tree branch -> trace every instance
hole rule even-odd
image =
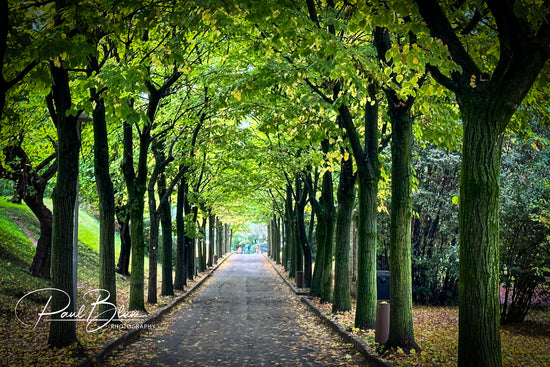
[[[414,0],[418,7],[421,15],[430,30],[431,35],[442,40],[444,44],[448,47],[449,51],[454,62],[462,67],[463,71],[466,75],[480,75],[481,71],[464,47],[451,25],[446,15],[439,4],[436,0]]]

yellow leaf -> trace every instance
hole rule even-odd
[[[231,93],[233,97],[239,101],[241,100],[242,96],[242,94],[240,90],[236,89]]]

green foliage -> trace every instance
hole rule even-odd
[[[504,289],[501,299],[501,320],[506,323],[522,322],[531,308],[538,303],[548,304],[550,295],[548,294],[550,274],[550,239],[548,235],[550,227],[550,177],[547,172],[550,159],[548,147],[548,128],[538,127],[536,135],[524,141],[514,136],[508,137],[503,158],[501,209],[501,279]]]
[[[413,193],[413,211],[411,244],[412,248],[413,301],[419,304],[442,305],[456,305],[458,295],[458,206],[452,200],[458,193],[458,180],[460,164],[460,154],[455,151],[447,152],[433,145],[424,148],[416,146],[415,151],[414,170],[417,183]],[[389,236],[387,229],[389,225],[389,215],[381,215],[381,237],[379,253],[387,255],[389,244]],[[380,269],[387,269],[387,259],[383,256],[378,259],[378,265]]]

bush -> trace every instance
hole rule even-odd
[[[513,323],[522,322],[529,311],[536,303],[547,302],[550,270],[550,239],[548,235],[550,227],[550,178],[548,172],[548,164],[550,164],[550,154],[547,149],[542,149],[542,136],[535,136],[526,141],[522,141],[513,136],[506,142],[503,157],[501,204],[501,280],[503,284],[501,314],[501,323]]]

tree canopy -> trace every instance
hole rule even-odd
[[[172,202],[177,202],[176,284],[182,268],[192,277],[195,252],[208,256],[199,242],[206,237],[206,221],[215,215],[222,224],[238,227],[249,222],[270,223],[271,239],[282,236],[273,227],[284,228],[283,262],[290,272],[303,271],[305,283],[326,300],[332,299],[332,260],[335,253],[337,279],[350,278],[339,261],[351,250],[338,242],[333,252],[335,223],[339,238],[349,239],[352,209],[358,210],[358,270],[356,327],[367,328],[374,326],[376,305],[376,267],[384,247],[389,243],[389,254],[384,262],[392,272],[392,321],[388,345],[418,350],[412,326],[412,301],[455,302],[455,294],[441,295],[439,285],[459,285],[460,325],[459,365],[499,366],[500,362],[500,285],[512,271],[512,251],[505,252],[501,278],[499,250],[515,246],[508,227],[499,227],[501,191],[503,219],[512,221],[515,202],[530,203],[521,220],[541,235],[527,241],[537,248],[547,240],[542,234],[548,219],[547,204],[548,176],[525,193],[528,199],[510,193],[521,185],[515,181],[501,190],[501,167],[535,156],[510,143],[505,151],[519,154],[501,161],[503,143],[510,132],[533,140],[538,152],[548,148],[544,126],[548,121],[548,65],[550,38],[549,8],[546,1],[515,0],[446,2],[433,0],[360,2],[331,0],[275,1],[29,1],[11,2],[1,0],[0,67],[0,177],[14,182],[14,199],[34,203],[46,235],[44,254],[52,253],[52,284],[70,291],[68,250],[72,248],[71,214],[77,193],[87,202],[106,212],[104,223],[114,223],[115,210],[128,208],[132,257],[130,307],[144,310],[144,255],[150,256],[149,300],[156,299],[157,246],[162,246],[163,267],[171,269]],[[60,323],[51,331],[50,344],[64,346],[77,338],[70,326]],[[229,250],[230,230],[211,221],[208,229],[225,239],[216,249]],[[114,267],[113,235],[103,238],[106,270]],[[53,197],[53,220],[43,207],[44,192]],[[163,286],[172,282],[170,269],[163,274]],[[426,213],[424,207],[436,205],[437,214]],[[549,270],[540,265],[539,281]],[[350,297],[339,288],[334,294]]]

